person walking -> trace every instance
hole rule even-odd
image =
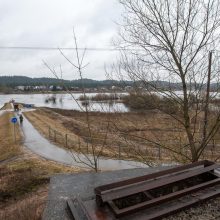
[[[21,113],[19,117],[20,123],[21,125],[23,122],[23,117]]]

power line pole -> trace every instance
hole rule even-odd
[[[208,119],[209,107],[210,92],[210,88],[211,74],[212,57],[212,51],[209,52],[209,57],[208,72],[207,81],[206,96],[204,112],[204,119],[203,136],[203,143],[205,142],[207,134]]]

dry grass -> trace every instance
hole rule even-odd
[[[55,129],[57,132],[64,133],[68,133],[69,130],[68,129],[63,123],[66,119],[67,118],[63,117],[62,116],[52,112],[47,112],[39,109],[39,110],[33,112],[29,112],[23,113],[38,130],[41,134],[47,138],[49,138],[49,128],[50,126],[51,130]],[[72,133],[72,138],[76,141],[78,141],[78,136],[73,134]]]
[[[76,151],[83,153],[92,153],[91,146],[87,146],[89,136],[86,122],[80,121],[73,118],[66,117],[54,112],[47,110],[38,109],[37,111],[24,113],[25,115],[38,130],[44,136],[57,144],[61,147],[66,148],[70,150],[74,149]],[[101,151],[101,155],[111,157],[115,156],[115,152],[110,149],[105,149]],[[100,138],[100,134],[98,137],[93,131],[93,140],[96,140],[96,144],[98,142],[96,138]],[[66,147],[65,134],[68,134],[68,143]],[[98,152],[102,147],[97,145],[95,150]],[[50,132],[49,131],[50,126]]]
[[[19,146],[22,142],[22,137],[19,129],[19,125],[17,124],[15,125],[16,137],[16,141],[15,143],[14,136],[14,126],[11,122],[10,124],[10,120],[13,115],[13,113],[9,113],[7,112],[5,113],[0,118],[0,161],[8,159],[21,153]]]
[[[27,167],[27,163],[24,163],[24,168],[22,168],[10,169],[6,166],[1,167],[0,171],[1,171],[0,181],[1,185],[0,190],[1,194],[0,201],[0,206],[2,206],[12,199],[17,199],[21,196],[25,195],[27,193],[35,191],[38,187],[42,185],[47,184],[49,180],[47,177],[41,176],[33,169],[30,168],[32,167]]]
[[[173,132],[174,130],[171,118],[161,114],[151,111],[147,113],[126,113],[122,114],[118,113],[109,114],[103,113],[89,113],[90,122],[94,137],[95,136],[100,137],[105,132],[109,120],[111,123],[109,128],[109,132],[115,132],[116,127],[121,131],[131,133],[141,132],[152,133],[160,131],[169,132]],[[34,112],[29,112],[25,114],[30,120],[44,135],[48,136],[48,127],[50,126],[58,131],[63,132],[71,132],[71,134],[75,134],[77,139],[79,136],[83,138],[88,135],[87,123],[85,113],[82,113],[74,111],[56,110],[41,109]]]
[[[8,109],[12,109],[12,107],[10,103],[5,103],[3,107],[2,106],[2,110]]]
[[[34,112],[27,113],[27,116],[37,129],[44,134],[44,136],[48,138],[49,134],[48,127],[51,126],[51,134],[50,138],[62,147],[77,150],[78,143],[80,142],[81,146],[86,143],[93,143],[97,152],[100,150],[103,143],[105,141],[105,145],[100,155],[111,157],[118,158],[120,146],[121,158],[131,159],[143,161],[154,161],[156,160],[169,162],[170,161],[179,161],[184,163],[190,161],[185,156],[181,156],[181,154],[186,155],[190,158],[190,149],[180,147],[187,144],[187,136],[183,127],[179,124],[170,116],[159,111],[153,110],[142,112],[113,113],[93,112],[89,112],[89,119],[91,127],[91,136],[89,133],[85,113],[76,111],[56,109],[41,108]],[[203,158],[215,159],[216,155],[208,149]],[[91,153],[91,147],[86,148],[80,148],[80,152],[85,153]],[[68,147],[65,143],[65,134],[68,134]],[[157,145],[151,142],[156,142],[163,146],[160,150]],[[106,130],[108,134],[106,141],[105,138]],[[57,131],[54,136],[53,129]],[[198,140],[201,136],[198,132]],[[201,114],[200,118],[203,118]]]
[[[175,124],[171,117],[169,117],[159,112],[154,111],[150,111],[139,113],[130,112],[128,113],[106,113],[90,112],[89,116],[92,138],[89,133],[85,113],[67,110],[53,109],[41,108],[34,112],[30,112],[26,113],[26,116],[43,135],[48,138],[49,134],[48,128],[51,126],[51,138],[57,142],[60,146],[78,150],[79,140],[81,145],[91,142],[95,145],[95,149],[98,153],[105,140],[105,145],[100,155],[111,157],[118,157],[119,153],[119,145],[121,150],[121,158],[140,160],[143,160],[143,154],[148,156],[144,159],[153,160],[158,159],[158,148],[154,146],[150,143],[136,136],[156,140],[164,138],[164,141],[167,141],[167,136],[173,140],[177,140],[177,136],[179,136],[183,131]],[[91,153],[91,147],[89,147],[88,152],[86,148],[80,148],[80,152],[85,153]],[[64,138],[66,133],[68,134],[68,146],[66,146]],[[163,160],[167,160],[170,155],[164,155]],[[52,129],[56,129],[56,139],[52,130]],[[138,145],[139,146],[138,153],[134,147]],[[108,133],[106,141],[105,139],[106,131]],[[125,135],[118,136],[119,132]]]
[[[41,188],[37,190],[34,194],[32,193],[28,194],[26,197],[14,202],[14,203],[9,205],[5,207],[0,210],[0,219],[15,220],[39,220],[42,218],[42,214],[45,206],[47,197],[48,189],[47,187],[41,187]]]
[[[9,201],[12,199],[18,198],[23,195],[27,193],[35,191],[41,186],[49,183],[49,176],[59,173],[69,173],[78,172],[80,169],[69,167],[45,160],[42,160],[28,154],[26,154],[16,160],[1,166],[0,169],[0,195],[1,193],[0,202],[0,206],[4,206],[4,203]]]

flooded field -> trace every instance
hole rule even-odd
[[[80,101],[74,101],[76,100],[83,94],[79,93],[74,93],[72,98],[70,94],[57,94],[55,95],[56,99],[56,102],[46,102],[47,99],[53,95],[51,94],[5,94],[0,95],[0,109],[4,104],[4,103],[8,102],[13,99],[17,102],[22,103],[30,104],[34,104],[37,107],[47,107],[54,108],[78,110],[81,111],[85,110],[85,108]],[[115,111],[120,112],[127,112],[128,110],[123,103],[117,102],[89,102],[91,103],[87,106],[89,111],[98,111],[113,112]],[[94,96],[97,94],[95,93],[87,93],[86,96]]]
[[[43,107],[56,108],[70,110],[75,110],[84,111],[85,107],[79,99],[83,94],[81,93],[73,93],[72,96],[69,94],[0,94],[0,109],[4,104],[4,103],[8,102],[13,99],[17,102],[22,103],[35,105],[37,107]],[[113,112],[128,112],[129,110],[120,100],[114,101],[98,101],[100,102],[90,100],[88,106],[87,104],[88,111],[92,111]],[[212,98],[219,99],[220,99],[220,93],[212,92],[210,94]],[[181,91],[175,91],[175,93],[178,97],[182,98],[183,96],[183,92]],[[86,97],[91,97],[97,95],[97,93],[86,93]],[[47,102],[45,101],[51,98],[51,97],[55,97],[55,102],[51,101]],[[209,107],[212,109],[218,108],[216,109],[220,110],[218,106],[213,105]],[[169,96],[169,93],[165,94],[163,94],[157,93],[158,96]],[[126,93],[117,93],[117,95],[122,96],[128,94]],[[108,95],[113,93],[104,93]]]

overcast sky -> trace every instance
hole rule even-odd
[[[117,0],[0,0],[0,46],[19,47],[74,47],[72,30],[74,26],[78,41],[79,47],[98,48],[112,48],[112,38],[116,37],[118,26],[114,23],[119,21],[121,17],[121,9]],[[59,66],[62,65],[63,72],[63,78],[68,79],[75,79],[79,77],[75,70],[68,63],[57,50],[12,50],[0,49],[0,75],[22,75],[32,77],[54,77],[43,64],[42,60],[44,60],[53,68],[59,70]],[[116,51],[88,51],[85,58],[85,63],[90,62],[89,66],[84,71],[84,77],[95,79],[105,79],[104,64],[108,64],[112,63],[117,55]],[[63,51],[69,58],[74,60],[74,51],[67,51]]]

